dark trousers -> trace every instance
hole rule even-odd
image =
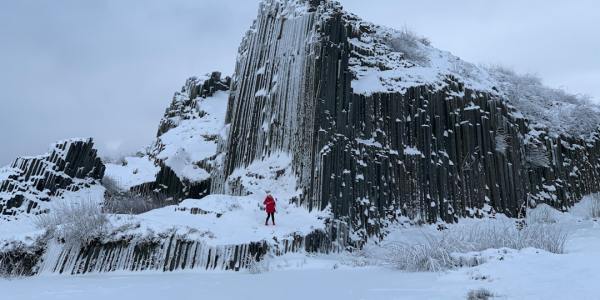
[[[274,217],[274,213],[267,213],[267,219],[266,217],[265,225],[268,224],[269,218],[273,219],[272,220],[272,223],[274,226],[275,222]]]

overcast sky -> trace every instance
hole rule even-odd
[[[53,141],[70,137],[94,137],[103,156],[138,150],[151,142],[154,137],[159,121],[175,90],[179,89],[187,77],[216,70],[232,74],[239,42],[256,15],[258,0],[96,0],[0,0],[0,165],[8,164],[17,156],[43,153]],[[523,72],[539,74],[547,85],[564,88],[571,92],[587,94],[600,100],[600,5],[591,0],[558,1],[542,0],[523,1],[519,0],[490,1],[470,0],[441,1],[437,0],[406,1],[390,0],[341,0],[345,8],[369,21],[398,28],[406,26],[432,40],[434,46],[450,51],[464,59],[475,63],[502,64]]]

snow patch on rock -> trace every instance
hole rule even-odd
[[[128,190],[135,186],[154,181],[156,176],[160,169],[149,157],[146,156],[142,157],[125,157],[122,164],[106,164],[105,178],[111,178],[120,190]]]
[[[217,138],[220,134],[223,127],[227,106],[228,92],[218,91],[211,97],[204,98],[199,100],[197,110],[201,112],[202,117],[193,119],[181,120],[177,126],[158,137],[157,144],[162,145],[155,155],[157,159],[163,160],[181,179],[186,179],[192,182],[196,182],[208,179],[209,175],[207,171],[195,165],[216,155],[217,149]]]

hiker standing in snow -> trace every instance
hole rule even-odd
[[[274,197],[268,192],[267,191],[267,195],[263,203],[265,205],[265,209],[267,213],[267,217],[265,223],[265,227],[266,225],[267,227],[269,218],[273,219],[272,220],[272,224],[275,225],[274,216],[274,215],[276,211],[276,202]]]

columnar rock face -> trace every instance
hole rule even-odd
[[[105,168],[102,162],[97,156],[97,152],[94,148],[92,139],[73,139],[58,142],[52,145],[49,154],[33,157],[25,157],[16,159],[10,167],[1,170],[0,191],[0,218],[7,220],[16,218],[21,214],[36,214],[43,210],[44,203],[49,202],[51,197],[59,196],[66,191],[77,191],[97,183],[103,176]]]
[[[39,257],[39,262],[33,265],[34,269],[25,271],[36,273],[48,273],[79,274],[99,272],[128,271],[161,271],[166,272],[180,270],[200,269],[209,270],[232,270],[236,271],[247,268],[251,265],[264,259],[267,254],[278,256],[290,253],[304,252],[319,253],[329,253],[335,251],[341,251],[325,232],[318,230],[306,236],[296,236],[277,241],[259,241],[236,245],[209,245],[204,241],[187,238],[183,236],[163,234],[150,238],[141,236],[125,238],[113,241],[95,241],[83,246],[67,246],[60,244],[49,244],[44,256]]]
[[[222,168],[215,173],[212,187],[215,192],[228,191],[228,175],[276,152],[291,153],[298,186],[303,192],[298,201],[310,209],[323,209],[330,206],[336,219],[347,221],[362,237],[380,233],[385,224],[402,214],[429,222],[440,220],[452,222],[461,217],[501,212],[513,217],[522,216],[527,205],[543,202],[565,210],[585,194],[600,190],[600,168],[597,126],[584,137],[574,136],[539,125],[533,114],[524,115],[515,110],[522,102],[514,103],[491,72],[464,62],[448,53],[430,47],[428,42],[410,34],[373,25],[345,12],[335,1],[263,1],[258,18],[242,42],[232,85],[229,107],[226,118],[228,133],[221,142]]]

